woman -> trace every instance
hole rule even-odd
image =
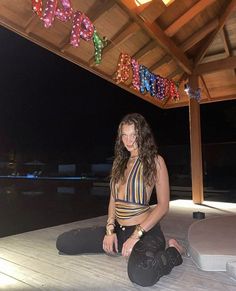
[[[165,239],[160,227],[159,223],[163,216],[167,213],[169,205],[169,185],[167,168],[162,157],[158,155],[157,148],[150,128],[143,116],[137,113],[133,113],[125,116],[120,123],[115,148],[115,157],[112,169],[110,185],[111,191],[106,228],[102,227],[90,228],[70,231],[58,236],[57,245],[58,250],[64,253],[71,254],[105,252],[110,255],[120,252],[124,257],[128,257],[128,275],[131,281],[142,286],[152,286],[158,281],[160,277],[169,273],[173,267],[182,264],[181,254],[183,251],[182,247],[173,239],[169,240],[169,246],[165,250]],[[155,186],[158,203],[153,207],[149,207],[150,196]]]

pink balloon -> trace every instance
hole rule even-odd
[[[58,19],[64,22],[65,22],[71,19],[73,12],[73,10],[71,6],[71,1],[69,0],[61,0],[62,6],[64,8],[57,8],[55,14]]]
[[[57,8],[58,0],[47,0],[46,5],[43,16],[44,27],[49,28],[52,24],[54,20],[55,16],[56,8]]]
[[[79,11],[76,11],[74,14],[72,31],[71,34],[71,38],[70,42],[74,47],[78,47],[80,39],[80,37],[85,40],[88,41],[92,39],[94,32],[94,26],[89,18],[83,13]]]
[[[131,62],[133,75],[132,80],[132,84],[134,88],[135,89],[139,91],[140,87],[140,80],[139,69],[139,65],[138,61],[133,58],[132,57]]]

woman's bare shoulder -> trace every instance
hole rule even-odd
[[[166,165],[165,164],[164,158],[160,155],[157,155],[155,158],[155,160],[156,166],[160,168],[162,165]]]

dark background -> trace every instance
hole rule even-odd
[[[70,62],[65,60],[6,29],[0,27],[0,61],[1,67],[0,76],[0,156],[12,152],[15,156],[25,159],[40,159],[48,162],[52,161],[79,162],[83,161],[92,162],[100,162],[112,155],[117,126],[122,116],[130,112],[138,112],[144,115],[152,127],[157,142],[160,147],[168,145],[189,145],[189,116],[187,107],[174,109],[163,110],[150,104]],[[235,142],[236,132],[236,100],[201,105],[202,143],[216,143]]]

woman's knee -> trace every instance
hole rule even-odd
[[[56,247],[60,253],[62,253],[70,255],[78,254],[79,252],[79,246],[78,241],[76,238],[76,230],[73,230],[66,232],[59,235],[56,241]]]
[[[129,259],[128,264],[127,270],[129,279],[134,283],[144,287],[151,286],[152,286],[158,281],[161,276],[161,274],[159,271],[158,262],[155,261],[155,253],[151,251],[145,251],[147,252],[140,254],[141,253],[132,252]]]

